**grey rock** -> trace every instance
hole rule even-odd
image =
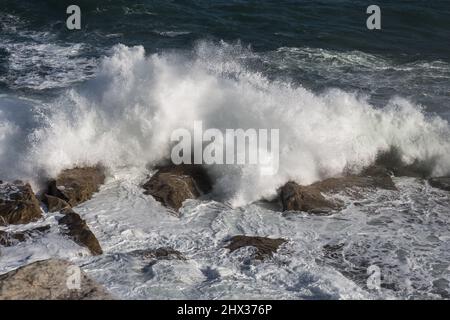
[[[101,286],[87,276],[84,272],[80,270],[80,284],[79,289],[67,284],[72,284],[70,277],[75,274],[76,267],[64,260],[52,259],[32,263],[0,276],[0,300],[103,300],[112,299],[112,296]]]

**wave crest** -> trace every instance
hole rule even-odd
[[[250,166],[210,166],[210,171],[216,178],[215,191],[236,206],[273,195],[279,186],[291,179],[306,184],[328,177],[338,175],[347,170],[358,171],[374,162],[379,153],[395,148],[405,164],[417,161],[433,163],[432,175],[450,174],[450,130],[447,121],[424,113],[421,107],[396,96],[383,108],[376,108],[369,103],[366,97],[336,89],[317,94],[286,81],[269,79],[261,73],[253,71],[245,64],[246,58],[255,54],[250,49],[224,43],[218,45],[207,42],[200,42],[190,57],[174,53],[153,54],[146,57],[144,47],[128,47],[121,45],[114,47],[110,56],[103,58],[97,76],[78,89],[72,89],[49,106],[50,111],[44,124],[33,132],[36,141],[29,152],[34,167],[43,169],[49,174],[55,174],[62,168],[83,164],[103,163],[113,171],[120,166],[142,166],[155,164],[170,157],[170,136],[173,130],[180,128],[192,129],[195,120],[201,120],[205,128],[232,129],[280,129],[280,168],[278,174],[270,179],[259,176],[259,171]]]

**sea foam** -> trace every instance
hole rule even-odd
[[[214,193],[237,207],[264,197],[270,198],[282,184],[290,180],[306,184],[347,171],[357,171],[373,163],[379,153],[395,147],[406,164],[418,160],[432,164],[433,175],[450,174],[450,128],[447,122],[439,117],[425,114],[421,107],[399,97],[394,97],[382,108],[373,107],[365,96],[331,88],[321,93],[314,93],[297,84],[284,80],[273,80],[247,66],[244,58],[257,54],[238,44],[200,42],[190,54],[173,53],[147,54],[143,47],[114,46],[110,55],[102,59],[96,76],[77,89],[71,89],[44,108],[41,124],[28,135],[32,137],[24,153],[23,165],[29,169],[28,176],[35,179],[37,174],[55,175],[61,169],[77,165],[103,163],[113,172],[120,167],[154,165],[170,157],[170,137],[173,131],[181,127],[191,130],[195,121],[202,121],[205,128],[232,129],[280,129],[280,164],[278,173],[270,178],[261,175],[255,166],[212,165],[208,167],[215,180]],[[7,124],[2,124],[2,144],[7,143],[9,130],[15,131]],[[1,158],[11,145],[2,145]]]

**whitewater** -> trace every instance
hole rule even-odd
[[[118,297],[128,299],[228,299],[235,298],[280,299],[449,298],[449,215],[450,201],[447,193],[433,188],[421,179],[402,177],[393,179],[398,190],[381,190],[364,194],[362,204],[344,194],[338,195],[346,205],[344,210],[329,216],[313,216],[302,213],[281,213],[259,200],[274,200],[279,187],[292,180],[304,185],[346,173],[356,173],[373,163],[379,154],[395,148],[404,164],[419,163],[428,168],[431,176],[450,175],[450,127],[445,117],[425,111],[424,107],[400,96],[391,97],[383,106],[374,105],[369,96],[360,92],[331,88],[316,92],[286,78],[271,78],[248,61],[281,57],[288,52],[288,58],[311,53],[311,49],[281,48],[263,55],[238,43],[199,41],[193,50],[146,53],[142,46],[116,45],[98,61],[86,60],[86,64],[95,65],[95,72],[85,72],[78,83],[73,84],[70,79],[79,75],[68,72],[67,88],[60,88],[56,97],[42,100],[31,96],[0,95],[0,158],[1,178],[5,180],[23,179],[31,182],[35,191],[42,189],[44,181],[66,168],[102,163],[107,168],[108,180],[92,199],[74,208],[85,219],[104,249],[105,255],[93,257],[84,249],[58,234],[56,216],[46,213],[44,220],[27,226],[9,226],[1,230],[15,231],[49,223],[55,231],[9,248],[1,248],[0,274],[25,264],[50,257],[61,257],[74,262]],[[280,129],[280,163],[278,173],[270,178],[260,175],[256,166],[208,165],[207,169],[214,181],[212,198],[185,201],[179,218],[168,214],[167,210],[151,197],[143,194],[141,186],[156,165],[170,158],[172,131],[181,128],[193,129],[194,122],[201,120],[205,128],[230,129]],[[289,239],[270,261],[252,261],[248,259],[250,248],[238,250],[230,254],[223,244],[229,237],[239,234]],[[145,269],[145,262],[129,254],[133,250],[171,246],[185,255],[186,261],[166,260]],[[341,63],[370,65],[375,70],[393,67],[377,57],[360,53],[343,54],[315,50],[314,54],[327,60],[330,54]],[[380,267],[385,281],[381,290],[367,290],[367,269],[371,264]],[[55,88],[54,78],[39,85]],[[34,82],[22,79],[26,86],[34,87]]]

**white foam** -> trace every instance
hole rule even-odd
[[[202,120],[205,128],[256,128],[280,129],[280,169],[277,175],[270,179],[259,176],[254,167],[213,166],[209,169],[217,179],[215,190],[234,205],[240,205],[275,194],[275,189],[290,179],[305,183],[342,173],[344,169],[359,169],[373,162],[377,154],[393,146],[398,148],[404,161],[408,163],[416,159],[435,162],[434,175],[450,173],[449,144],[450,129],[447,122],[438,117],[428,116],[417,106],[401,98],[394,98],[382,109],[373,108],[364,97],[333,89],[318,96],[301,87],[280,81],[270,81],[260,73],[251,72],[241,62],[241,57],[254,54],[246,48],[225,44],[219,45],[203,42],[198,45],[193,58],[187,59],[175,54],[147,55],[142,47],[116,46],[110,56],[103,59],[97,77],[78,90],[71,90],[52,105],[47,127],[33,133],[39,142],[34,146],[33,159],[36,165],[53,174],[66,167],[78,164],[101,162],[111,168],[126,166],[143,166],[148,163],[153,164],[170,155],[169,142],[172,131],[178,128],[191,129],[195,120]]]
[[[74,208],[87,223],[98,239],[104,251],[102,256],[90,256],[86,250],[60,234],[54,215],[47,213],[39,225],[51,224],[52,228],[49,233],[8,248],[1,247],[0,274],[34,261],[55,257],[66,259],[81,266],[90,276],[101,283],[115,296],[122,299],[364,299],[378,298],[424,299],[448,297],[450,273],[448,266],[449,257],[448,228],[449,198],[445,191],[432,188],[420,181],[412,178],[394,178],[399,191],[385,190],[363,193],[364,205],[357,206],[354,201],[342,194],[346,207],[342,212],[329,216],[315,216],[298,212],[285,214],[265,209],[253,204],[234,209],[214,201],[187,200],[183,205],[181,218],[175,217],[152,197],[143,195],[140,183],[146,176],[145,170],[129,169],[117,170],[90,200]],[[290,241],[278,251],[273,258],[262,261],[248,261],[252,248],[242,248],[231,253],[225,247],[228,237],[242,234],[286,239]],[[151,265],[142,257],[129,255],[133,250],[161,248],[170,247],[181,252],[187,260],[161,260]],[[368,278],[367,269],[371,264],[380,267],[383,285],[380,291],[369,290],[366,283]],[[35,225],[1,227],[7,231],[16,232]],[[336,248],[326,251],[326,245]]]
[[[195,120],[202,120],[204,128],[235,129],[280,129],[280,171],[270,179],[259,175],[259,170],[251,166],[210,166],[209,170],[216,180],[215,193],[236,206],[274,195],[277,188],[290,179],[307,184],[323,178],[340,174],[346,169],[358,170],[374,161],[377,154],[394,146],[399,150],[405,162],[410,163],[416,159],[434,164],[434,176],[450,173],[450,130],[447,122],[440,118],[426,115],[421,108],[401,98],[393,98],[382,110],[371,106],[363,96],[334,89],[319,95],[287,82],[268,80],[264,75],[248,70],[242,59],[255,54],[248,49],[224,43],[219,45],[203,42],[197,46],[192,59],[176,54],[145,55],[143,47],[115,46],[110,57],[103,58],[97,76],[79,89],[69,90],[57,100],[34,110],[35,114],[25,116],[34,119],[35,127],[20,128],[28,122],[18,119],[20,113],[1,121],[1,163],[13,165],[20,177],[35,178],[44,171],[51,175],[66,167],[101,162],[113,170],[125,166],[143,167],[147,164],[154,164],[170,156],[170,134],[177,128],[192,129]],[[16,159],[11,159],[11,154],[4,150],[17,150]]]

